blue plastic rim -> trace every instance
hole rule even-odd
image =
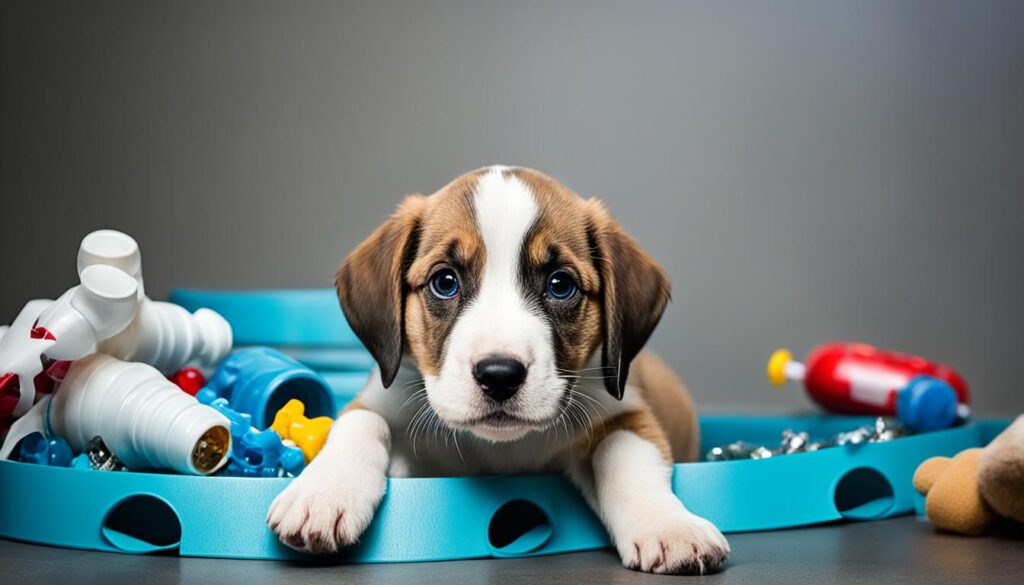
[[[82,470],[0,460],[0,483],[5,493],[31,492],[38,506],[25,505],[20,498],[0,498],[0,536],[42,544],[127,553],[176,550],[179,555],[260,559],[292,559],[304,556],[281,545],[263,522],[268,505],[290,480],[192,476]],[[912,488],[912,476],[919,462],[936,455],[951,456],[966,448],[983,446],[1010,421],[980,421],[956,428],[901,438],[887,443],[850,445],[768,459],[682,464],[674,468],[673,489],[690,510],[709,519],[726,532],[778,529],[834,521],[884,518],[913,511],[921,499]],[[539,555],[607,547],[607,533],[568,481],[555,476],[482,477],[391,479],[379,512],[359,545],[340,554],[349,562],[386,562]],[[703,416],[700,423],[705,446],[741,440],[754,443],[775,444],[784,428],[803,430],[820,439],[868,423],[873,419],[857,417],[764,417]],[[117,509],[127,507],[134,522],[111,522]]]
[[[331,289],[306,289],[239,291],[210,291],[178,288],[172,291],[170,301],[192,311],[207,307],[219,313],[232,325],[236,345],[255,345],[362,348],[361,343],[349,326],[339,305],[336,292]]]

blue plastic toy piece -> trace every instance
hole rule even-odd
[[[264,523],[265,510],[290,479],[261,479],[137,473],[100,473],[0,461],[0,486],[29,486],[44,506],[24,506],[15,498],[0,498],[0,536],[39,543],[107,551],[136,552],[175,549],[184,556],[284,559],[304,557],[280,544]],[[711,520],[725,532],[777,529],[845,519],[868,520],[909,513],[921,500],[911,485],[915,467],[927,457],[955,454],[966,448],[981,446],[1009,421],[982,422],[880,443],[856,444],[766,459],[675,465],[673,489],[690,510]],[[386,497],[359,545],[340,555],[349,562],[423,561],[468,558],[537,555],[607,547],[607,534],[574,487],[558,476],[389,479]],[[869,423],[874,419],[858,417],[711,417],[701,419],[702,441],[707,446],[741,440],[760,444],[776,442],[783,429],[807,430],[813,438],[823,438]],[[511,539],[491,540],[494,534],[508,534],[510,526],[517,528]],[[523,526],[523,516],[536,520]],[[136,518],[135,523],[110,519]]]
[[[87,453],[81,453],[72,458],[70,466],[75,469],[86,470],[93,470],[93,465]]]
[[[309,417],[326,416],[335,417],[338,409],[334,393],[328,384],[319,374],[277,350],[264,347],[255,347],[235,351],[223,361],[205,387],[197,393],[197,399],[204,403],[211,403],[216,397],[225,398],[233,410],[251,415],[253,425],[260,429],[271,425],[275,415],[290,399],[297,399],[304,403]]]
[[[70,446],[63,438],[57,437],[46,438],[40,433],[32,433],[21,440],[19,452],[19,460],[24,462],[61,467],[70,467],[74,456]]]
[[[337,401],[346,402],[361,390],[375,364],[372,358],[349,327],[339,306],[335,290],[329,289],[261,291],[210,291],[179,289],[172,292],[171,300],[192,311],[205,307],[218,311],[232,325],[235,348],[255,346],[274,346],[322,376],[332,390]]]
[[[279,477],[282,471],[290,475],[298,475],[304,466],[303,454],[299,448],[284,445],[281,436],[276,432],[270,429],[259,431],[253,428],[250,415],[238,412],[229,407],[227,399],[213,397],[208,393],[202,396],[196,395],[199,401],[216,409],[230,421],[230,431],[232,439],[231,454],[228,464],[221,473],[237,477],[259,477],[266,478]]]
[[[236,345],[302,346],[362,348],[362,345],[348,324],[340,307],[336,291],[331,289],[273,290],[251,291],[209,291],[189,289],[174,289],[169,300],[192,311],[202,308],[209,308],[219,313],[231,324]]]
[[[945,380],[925,375],[918,375],[913,378],[897,393],[896,406],[897,415],[907,426],[920,431],[929,431],[947,428],[957,420],[958,398],[956,392]]]

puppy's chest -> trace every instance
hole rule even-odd
[[[499,475],[523,473],[558,473],[566,468],[570,454],[542,432],[511,443],[495,443],[482,440],[464,432],[412,437],[401,430],[393,428],[391,459],[389,477],[463,476],[470,475]]]

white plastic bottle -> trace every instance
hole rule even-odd
[[[233,344],[231,326],[216,312],[203,308],[191,314],[180,306],[169,303],[152,301],[144,295],[141,255],[137,242],[127,234],[110,229],[94,231],[82,239],[77,260],[80,274],[97,265],[113,266],[133,276],[138,283],[139,307],[134,320],[122,331],[99,344],[98,351],[128,361],[139,361],[152,365],[167,376],[187,365],[194,364],[203,367],[215,367],[230,351]]]
[[[152,367],[145,364],[124,362],[103,354],[95,354],[77,361],[71,366],[58,391],[51,397],[47,416],[49,428],[53,433],[66,439],[75,451],[85,451],[94,437],[100,436],[112,453],[131,470],[160,469],[201,476],[213,473],[227,461],[231,443],[229,420],[212,408],[202,404],[181,390]]]

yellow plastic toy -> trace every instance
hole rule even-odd
[[[305,407],[303,403],[296,399],[292,399],[277,412],[270,428],[278,433],[283,439],[292,441],[301,449],[307,464],[317,455],[324,445],[329,431],[334,421],[329,417],[324,416],[311,419],[304,416]]]

